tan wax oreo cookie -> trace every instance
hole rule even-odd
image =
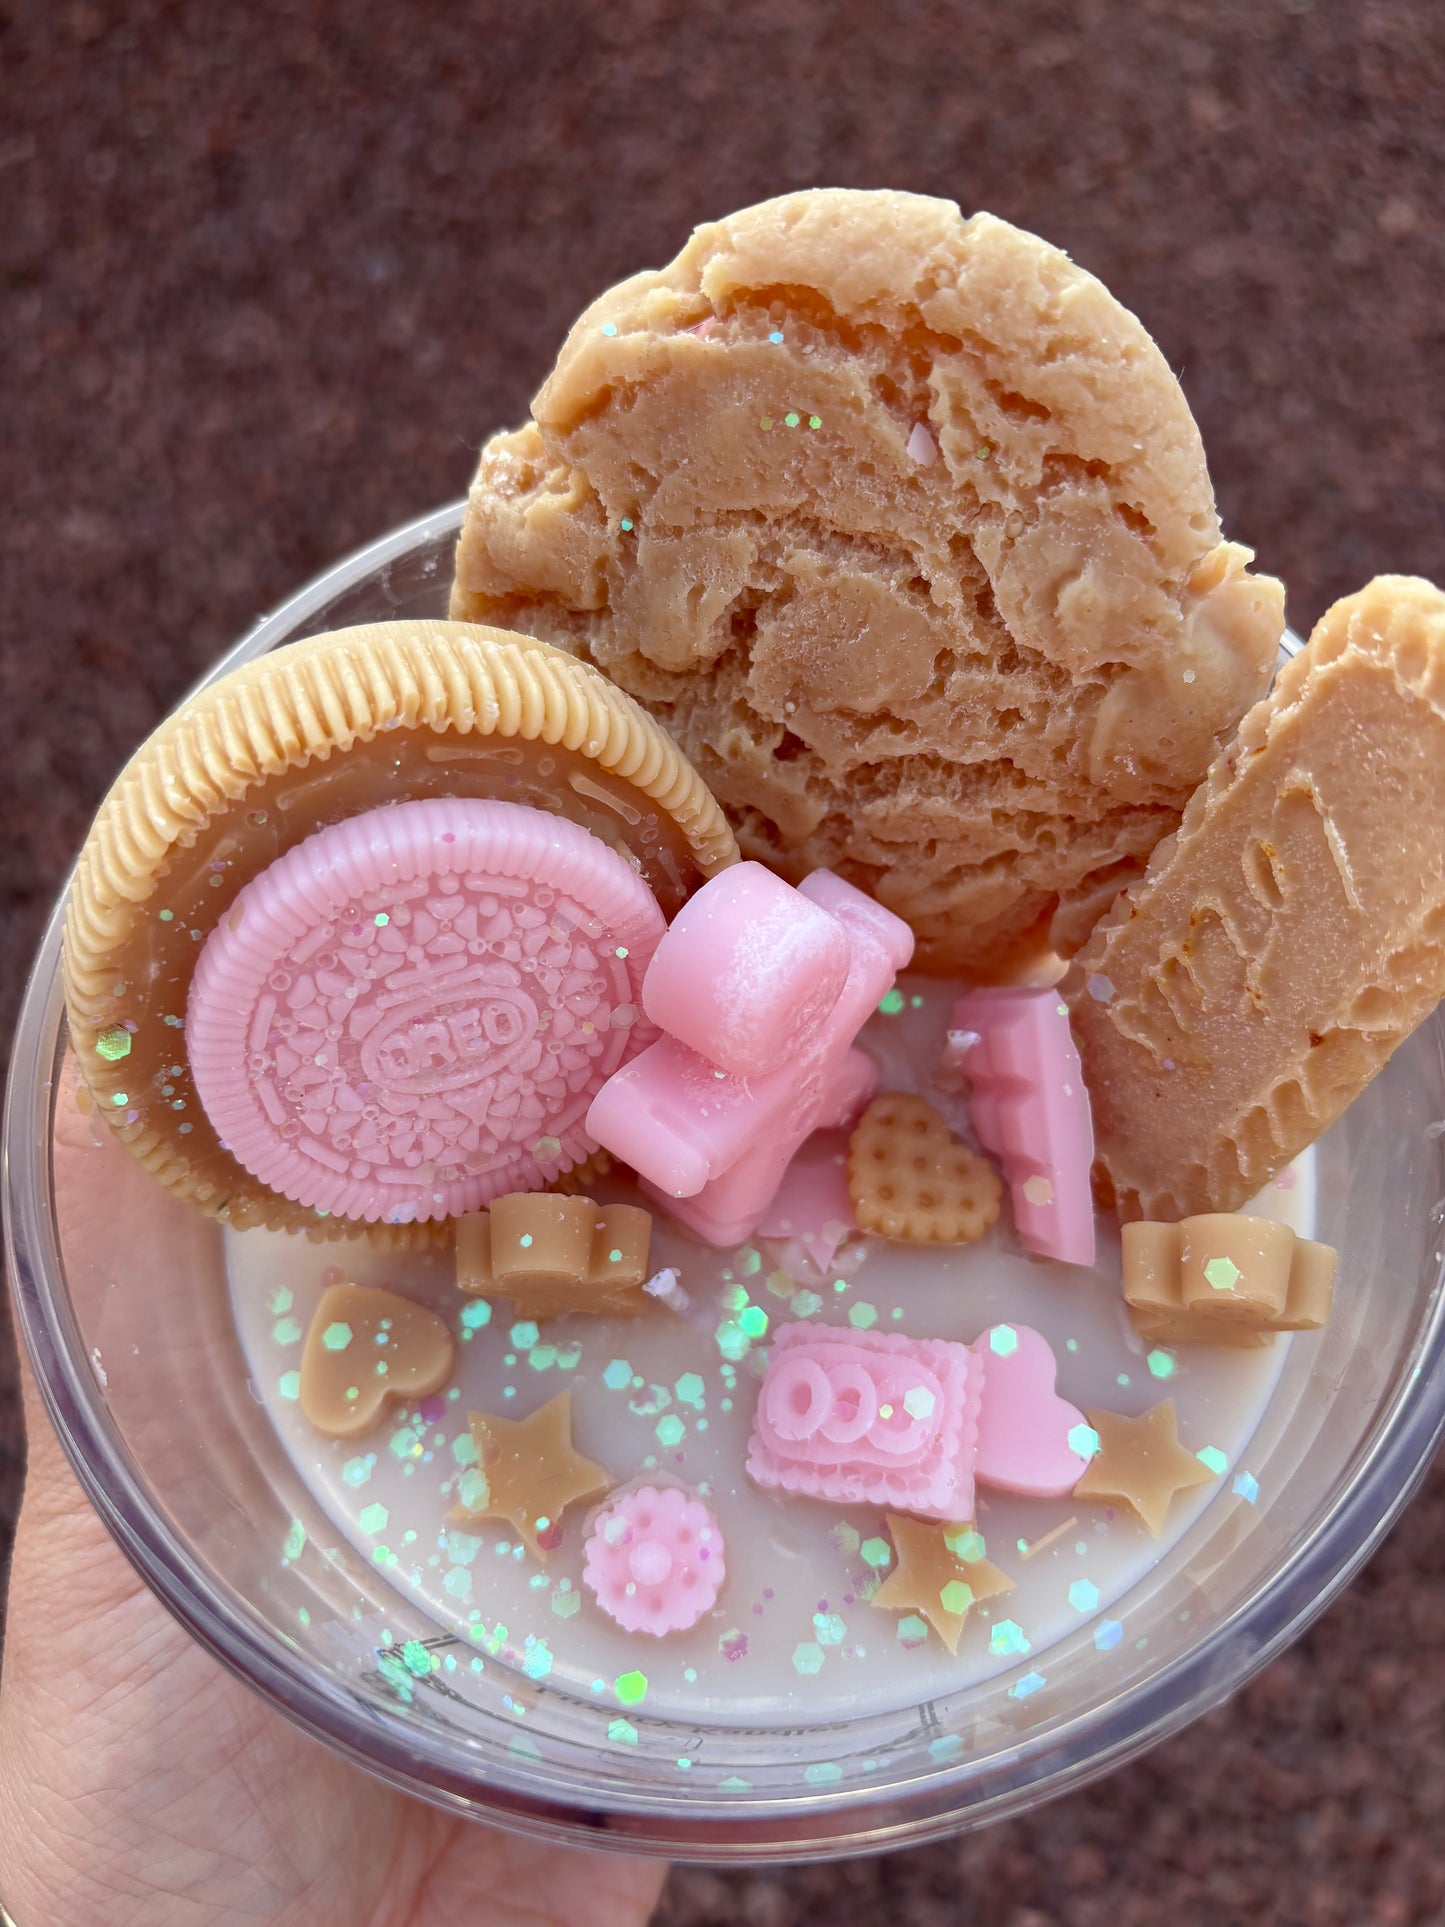
[[[427,796],[491,797],[563,814],[627,856],[671,916],[696,886],[737,857],[732,834],[705,785],[650,716],[594,670],[534,639],[452,622],[408,621],[349,629],[290,645],[242,667],[182,705],[132,758],[101,807],[79,859],[67,913],[63,965],[72,1040],[99,1109],[135,1156],[167,1187],[234,1226],[304,1227],[322,1236],[352,1229],[278,1197],[248,1174],[218,1141],[193,1091],[183,1029],[189,981],[203,943],[245,883],[319,828],[380,804]],[[435,1226],[376,1227],[384,1241],[435,1242]]]
[[[1122,896],[1076,960],[1069,990],[1075,1032],[1093,1109],[1098,1171],[1123,1217],[1171,1220],[1237,1210],[1336,1119],[1445,994],[1445,594],[1421,579],[1383,576],[1331,608],[1193,797],[1177,835],[1157,851],[1144,879]]]
[[[614,287],[577,321],[525,427],[484,447],[459,548],[452,614],[524,627],[593,661],[657,715],[726,807],[744,850],[795,880],[818,865],[837,870],[912,924],[922,968],[977,977],[1004,977],[1050,946],[1067,955],[1180,814],[1223,738],[1267,685],[1283,623],[1280,584],[1246,574],[1247,551],[1222,541],[1200,439],[1177,381],[1141,324],[1061,252],[995,218],[917,195],[829,190],[793,195],[700,228],[672,264]]]

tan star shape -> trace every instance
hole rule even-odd
[[[614,1481],[604,1468],[578,1453],[572,1444],[570,1394],[562,1392],[522,1421],[473,1413],[468,1422],[478,1455],[476,1469],[484,1489],[469,1493],[467,1473],[463,1474],[460,1516],[468,1520],[498,1519],[511,1526],[540,1561],[558,1544],[560,1515],[570,1503],[606,1492]]]
[[[920,1613],[932,1626],[951,1654],[956,1651],[961,1632],[972,1606],[1013,1589],[1014,1582],[983,1557],[983,1541],[970,1523],[939,1526],[890,1513],[885,1518],[894,1546],[896,1562],[893,1570],[871,1600],[872,1605],[891,1611]]]
[[[1099,1447],[1074,1490],[1075,1498],[1094,1498],[1119,1505],[1128,1510],[1157,1538],[1176,1494],[1210,1482],[1217,1475],[1179,1441],[1174,1403],[1167,1398],[1136,1419],[1108,1411],[1088,1410],[1087,1421],[1098,1437]]]

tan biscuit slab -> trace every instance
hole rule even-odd
[[[303,1413],[316,1429],[334,1438],[353,1438],[371,1429],[389,1402],[422,1400],[447,1384],[454,1368],[456,1347],[452,1333],[439,1316],[415,1302],[379,1288],[345,1282],[328,1288],[319,1302],[307,1334],[300,1371],[299,1400]]]
[[[642,1288],[648,1274],[652,1218],[647,1209],[622,1203],[600,1207],[588,1197],[518,1192],[494,1200],[489,1210],[470,1214],[456,1221],[457,1283],[464,1292],[509,1298],[518,1313],[539,1320],[572,1312],[623,1314],[646,1310],[649,1301]]]
[[[650,716],[593,669],[533,639],[475,625],[414,620],[348,629],[294,643],[245,665],[180,705],[133,757],[105,799],[82,850],[69,901],[62,959],[72,1040],[98,1108],[126,1147],[168,1188],[236,1228],[259,1224],[333,1236],[355,1229],[279,1198],[245,1171],[218,1140],[190,1084],[183,1023],[191,974],[206,937],[250,879],[318,828],[384,803],[433,796],[493,797],[563,814],[626,856],[647,880],[669,916],[704,879],[737,858],[734,839],[707,788]],[[381,1242],[437,1243],[437,1227],[382,1227]]]
[[[636,275],[599,298],[574,325],[524,427],[484,446],[459,546],[451,613],[525,628],[594,662],[657,714],[726,808],[746,852],[797,880],[813,867],[836,868],[912,924],[920,968],[997,978],[1054,946],[1068,954],[1178,816],[1222,739],[1267,685],[1283,623],[1281,585],[1247,573],[1248,552],[1222,540],[1200,438],[1177,380],[1140,322],[1056,248],[989,215],[910,193],[816,190],[776,199],[699,228],[667,268]]]
[[[1076,961],[1067,990],[1094,1117],[1099,1175],[1125,1218],[1173,1219],[1240,1208],[1334,1121],[1445,994],[1445,594],[1420,579],[1384,576],[1330,609],[1268,698],[1251,712],[1190,803],[1177,835],[1156,851],[1144,880],[1121,895]]]
[[[1238,1214],[1204,1214],[1175,1223],[1133,1222],[1122,1227],[1123,1291],[1142,1336],[1176,1342],[1248,1343],[1255,1335],[1318,1329],[1329,1315],[1337,1256],[1332,1247],[1299,1238],[1287,1225]]]

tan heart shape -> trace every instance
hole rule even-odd
[[[966,1243],[976,1241],[998,1219],[1001,1183],[989,1163],[952,1135],[945,1120],[931,1104],[917,1096],[889,1092],[874,1100],[862,1116],[849,1141],[848,1189],[858,1227],[899,1242]]]
[[[307,1335],[300,1372],[299,1400],[303,1413],[317,1430],[333,1438],[351,1439],[371,1429],[389,1401],[422,1399],[442,1388],[452,1376],[457,1348],[451,1331],[438,1315],[410,1300],[382,1289],[346,1282],[328,1288],[320,1300]]]

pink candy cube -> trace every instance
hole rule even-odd
[[[769,1206],[791,1158],[812,1131],[850,1124],[876,1089],[876,1070],[853,1040],[913,952],[908,925],[827,871],[814,873],[795,891],[755,864],[724,872],[701,889],[662,939],[643,986],[644,1009],[670,1031],[603,1086],[588,1112],[588,1133],[633,1168],[672,1215],[709,1242],[726,1247],[750,1236]],[[839,947],[846,953],[846,970],[839,981]]]
[[[951,1523],[973,1517],[973,1468],[984,1374],[980,1359],[967,1345],[815,1326],[802,1322],[780,1326],[773,1337],[768,1368],[762,1383],[748,1457],[748,1474],[761,1486],[844,1503],[869,1502]]]
[[[1014,1221],[1025,1248],[1040,1255],[1087,1267],[1095,1261],[1095,1230],[1091,1186],[1093,1134],[1090,1106],[1064,1003],[1052,988],[1006,988],[974,990],[955,1003],[953,1057],[970,1083],[970,1118],[984,1148],[1000,1162],[1009,1185]]]

